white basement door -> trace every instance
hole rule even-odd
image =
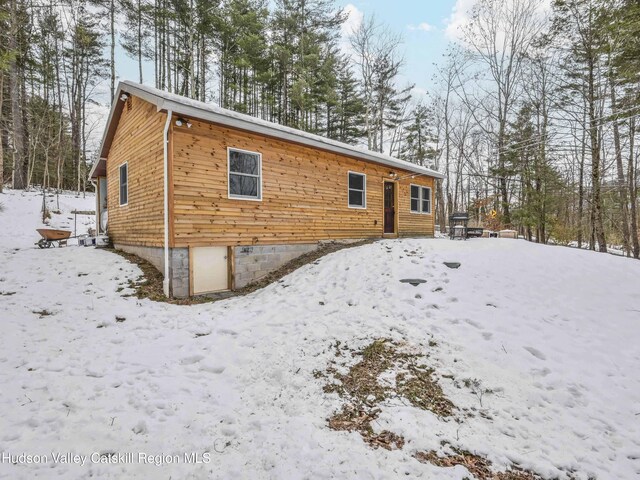
[[[219,291],[228,290],[228,272],[227,247],[193,247],[190,249],[191,259],[191,265],[193,270],[192,277],[193,283],[192,290],[193,294],[199,294]]]

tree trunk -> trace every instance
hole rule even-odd
[[[498,158],[499,180],[499,188],[501,199],[503,222],[506,227],[510,227],[511,222],[509,202],[507,187],[507,178],[505,170],[506,165],[504,152],[506,132],[506,111],[499,121],[500,122],[498,138]]]
[[[8,50],[16,54],[11,56],[9,71],[9,92],[11,103],[13,134],[14,160],[13,169],[13,189],[24,189],[26,185],[25,170],[26,151],[25,144],[25,133],[24,118],[22,106],[21,84],[23,76],[21,67],[18,64],[18,57],[17,53],[18,49],[17,41],[18,31],[18,12],[17,0],[11,0],[11,16],[10,20],[11,24],[8,42]]]
[[[138,59],[139,79],[139,83],[143,84],[142,51],[142,8],[140,0],[138,0],[137,5],[138,12],[137,13],[137,41]]]
[[[589,118],[590,134],[590,141],[592,161],[592,170],[591,174],[592,186],[592,198],[591,213],[593,234],[598,245],[598,250],[603,253],[607,253],[607,248],[603,222],[601,190],[601,167],[599,127],[597,123],[596,113],[595,70],[594,58],[589,60],[588,87]]]
[[[115,94],[115,79],[116,75],[115,70],[115,0],[111,0],[110,5],[110,71],[111,75],[110,82],[111,100],[113,101]]]
[[[584,169],[586,153],[586,129],[582,128],[582,133],[581,152],[579,168],[578,205],[577,235],[577,240],[578,248],[582,248],[584,231],[583,221],[584,215]],[[586,104],[585,107],[582,125],[586,125]]]
[[[633,247],[633,255],[636,259],[640,258],[640,244],[637,218],[637,174],[635,158],[635,118],[631,118],[629,124],[629,134],[630,138],[629,143],[628,176],[630,200],[631,235],[631,239]]]
[[[613,135],[617,170],[618,190],[620,206],[620,210],[623,238],[623,250],[627,256],[631,254],[630,243],[630,237],[628,217],[628,203],[627,186],[625,181],[624,170],[620,137],[619,127],[617,119],[613,123]],[[613,80],[610,80],[610,86],[611,106],[614,117],[617,111],[616,102],[616,94]]]
[[[3,193],[4,181],[4,153],[2,133],[2,129],[0,127],[0,193]],[[3,124],[3,109],[2,107],[4,103],[4,74],[0,69],[0,126],[4,125]]]

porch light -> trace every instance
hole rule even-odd
[[[123,92],[120,97],[120,100],[124,102],[129,98],[129,94],[125,92]]]
[[[185,119],[180,117],[175,121],[176,126],[180,127],[184,125],[186,125],[187,128],[191,128],[192,124],[189,120],[185,120]]]

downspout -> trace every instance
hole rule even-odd
[[[163,133],[164,173],[164,269],[163,292],[166,297],[170,297],[169,254],[169,213],[168,209],[169,203],[169,198],[168,145],[168,133],[172,117],[172,110],[167,110],[167,117]]]
[[[96,224],[96,238],[100,233],[100,216],[99,201],[100,203],[98,187],[96,180],[90,178],[89,180],[91,184],[94,188],[96,196],[96,204],[95,208],[96,216],[95,214]]]

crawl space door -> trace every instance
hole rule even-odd
[[[194,247],[190,248],[192,273],[192,294],[198,294],[209,293],[219,291],[228,290],[228,254],[227,247]]]

